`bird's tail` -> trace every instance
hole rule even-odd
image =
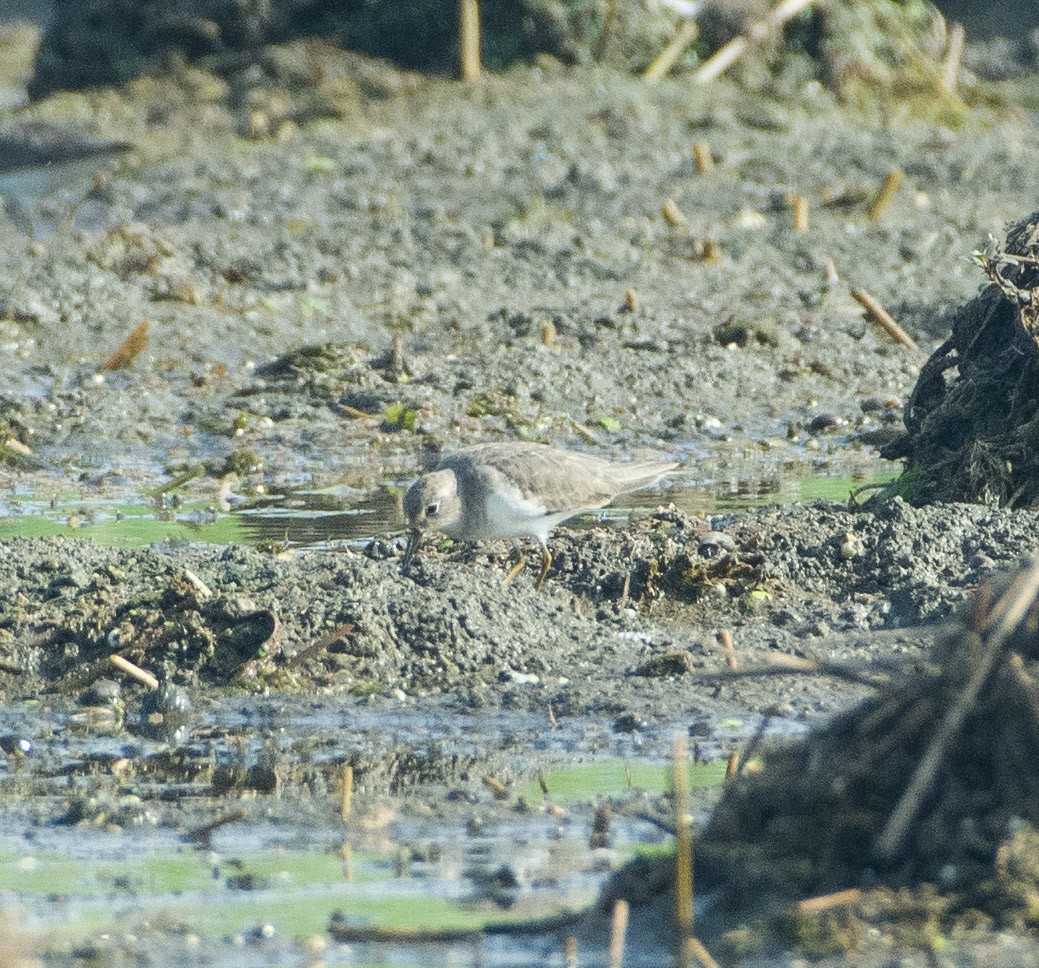
[[[679,467],[677,462],[658,461],[625,465],[616,465],[619,477],[623,485],[623,492],[634,491],[657,482],[663,476]]]

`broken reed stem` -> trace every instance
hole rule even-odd
[[[572,935],[567,935],[563,941],[564,959],[566,968],[577,968],[578,944],[576,937]]]
[[[858,887],[802,900],[796,906],[797,913],[803,915],[810,915],[820,913],[838,907],[847,907],[852,905],[861,897],[862,891]]]
[[[875,297],[865,290],[859,288],[851,289],[851,295],[866,311],[867,316],[884,330],[900,344],[915,352],[919,352],[918,346],[908,333],[904,330]]]
[[[352,859],[352,844],[344,842],[341,849],[341,855],[344,881],[348,883],[352,883],[354,879],[354,875]]]
[[[654,85],[660,82],[699,35],[699,29],[696,19],[686,19],[682,23],[670,41],[644,72],[643,78],[649,85]]]
[[[693,148],[694,161],[698,174],[705,175],[712,171],[714,166],[713,154],[710,147],[709,142],[705,139],[701,139],[694,143]]]
[[[687,938],[692,937],[694,928],[693,901],[692,833],[689,821],[689,804],[687,764],[688,760],[688,744],[686,735],[679,733],[674,737],[673,758],[673,790],[676,844],[675,855],[675,929],[676,951],[683,952]]]
[[[612,33],[617,11],[619,4],[619,0],[608,0],[607,8],[605,13],[602,30],[597,41],[593,56],[596,61],[602,60],[605,55]]]
[[[341,805],[341,816],[344,820],[350,815],[352,806],[353,780],[353,767],[347,764],[343,769],[342,782]]]
[[[685,226],[687,222],[685,215],[672,197],[666,197],[661,207],[661,215],[670,227],[676,229]]]
[[[463,81],[469,83],[479,81],[481,76],[479,0],[459,0],[460,73]]]
[[[702,943],[696,937],[690,937],[687,941],[686,946],[687,950],[697,961],[704,968],[720,968],[717,962]]]
[[[719,641],[722,647],[725,658],[726,669],[730,671],[735,671],[738,667],[738,663],[736,654],[734,650],[733,639],[731,631],[727,629],[719,630],[718,637]]]
[[[890,860],[902,852],[912,824],[918,816],[924,802],[929,796],[942,763],[982,690],[988,682],[998,663],[1005,653],[1004,646],[1034,604],[1039,593],[1039,559],[1035,559],[1028,568],[1018,575],[991,611],[984,630],[986,648],[968,682],[941,722],[906,789],[876,842],[875,852],[881,859]]]
[[[882,214],[888,207],[899,189],[905,173],[897,167],[889,172],[869,207],[866,214],[868,222],[877,222]]]
[[[961,68],[965,45],[965,29],[962,23],[954,22],[950,27],[946,54],[942,64],[942,88],[949,93],[955,93]]]
[[[623,968],[624,953],[629,915],[629,903],[623,899],[618,899],[614,905],[611,918],[611,927],[609,951],[609,968]]]
[[[694,81],[701,84],[709,83],[726,71],[733,64],[755,43],[766,37],[771,30],[781,26],[787,21],[812,5],[815,0],[782,0],[768,15],[764,20],[752,24],[745,33],[730,40],[705,61],[693,76]]]
[[[213,597],[213,592],[209,587],[199,576],[189,569],[185,568],[181,573],[185,580],[192,586],[199,598],[204,600]]]
[[[844,666],[834,662],[806,659],[795,656],[784,656],[772,663],[740,669],[696,674],[688,680],[697,683],[706,683],[773,675],[809,675],[830,676],[841,680],[875,688],[887,681],[887,677],[883,677]]]
[[[114,666],[150,689],[155,690],[159,688],[159,680],[153,675],[142,669],[120,655],[111,655],[109,658],[110,663]]]
[[[494,776],[489,774],[483,777],[483,784],[490,789],[496,800],[504,800],[508,799],[509,794],[507,786]]]
[[[128,368],[138,356],[147,348],[148,342],[149,321],[143,321],[130,333],[116,351],[112,354],[101,368],[102,371],[113,371]]]
[[[795,231],[806,231],[809,227],[809,204],[807,198],[800,194],[793,194],[790,199],[792,214],[792,223]]]
[[[693,75],[693,80],[700,84],[706,84],[712,81],[722,74],[744,54],[750,45],[750,39],[744,35],[739,35],[726,43],[707,59]]]

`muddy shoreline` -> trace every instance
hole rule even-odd
[[[1032,207],[1039,190],[1034,124],[1025,111],[998,105],[965,112],[954,125],[881,110],[853,111],[791,67],[757,90],[726,79],[706,89],[671,80],[655,88],[603,68],[517,67],[471,91],[309,41],[269,49],[260,72],[227,77],[197,65],[114,89],[49,97],[14,120],[75,126],[134,147],[37,198],[0,238],[0,428],[5,442],[0,484],[13,493],[152,491],[187,473],[192,496],[213,501],[301,484],[392,496],[440,448],[502,438],[539,440],[613,456],[683,460],[682,481],[749,489],[777,473],[868,479],[887,469],[876,448],[901,430],[901,409],[927,352],[982,281],[970,253]],[[794,658],[846,664],[871,677],[909,676],[927,660],[934,637],[980,582],[1035,548],[1036,513],[953,504],[916,510],[897,500],[873,509],[824,502],[706,517],[678,507],[643,505],[631,519],[556,534],[553,570],[540,594],[528,574],[503,587],[508,547],[425,545],[410,577],[401,576],[393,530],[340,553],[203,547],[111,548],[74,537],[9,539],[0,562],[0,693],[13,712],[39,702],[68,712],[119,654],[190,694],[199,707],[253,695],[312,696],[343,711],[372,709],[446,723],[496,711],[596,724],[603,747],[644,739],[655,755],[666,755],[668,731],[739,716],[814,725],[869,693],[869,687],[813,673],[727,680],[720,631],[730,631],[740,667]],[[528,779],[541,762],[527,731],[504,729],[494,750],[444,756],[409,795],[425,812],[441,810],[446,782],[475,802],[494,802],[479,777],[521,760]],[[872,291],[920,344],[915,354],[866,321],[851,288]],[[272,790],[231,786],[184,807],[192,822]],[[871,222],[867,204],[893,168],[906,175],[890,208]],[[105,364],[144,320],[149,342],[121,370]],[[50,823],[70,808],[49,788],[32,823]],[[136,721],[146,690],[127,681],[121,697],[127,722]],[[356,767],[374,780],[387,747],[374,740]],[[153,789],[160,826],[190,827]],[[809,199],[810,227],[794,228],[790,193]],[[691,147],[707,142],[715,168],[698,172]],[[32,730],[32,717],[12,714],[5,730]],[[30,828],[17,799],[2,808]]]

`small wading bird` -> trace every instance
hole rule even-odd
[[[535,443],[494,443],[473,446],[444,457],[436,469],[418,478],[407,490],[403,504],[411,531],[402,564],[402,573],[407,571],[425,531],[440,531],[452,538],[467,541],[530,537],[538,541],[541,551],[541,567],[535,587],[540,588],[553,561],[546,545],[550,533],[558,524],[578,514],[604,507],[619,495],[647,487],[678,466],[676,462],[616,463],[599,458]],[[524,558],[505,578],[508,582],[524,567]]]

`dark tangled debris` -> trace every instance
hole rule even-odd
[[[976,255],[989,281],[980,294],[964,306],[954,318],[952,332],[925,364],[905,409],[906,434],[881,451],[887,459],[905,459],[905,470],[896,487],[914,505],[938,501],[966,501],[1012,507],[1035,507],[1039,500],[1039,281],[1039,212],[1010,226],[1004,248],[995,245]]]
[[[856,944],[856,932],[848,930],[848,908],[905,936],[927,923],[940,932],[958,926],[1039,929],[1039,562],[1033,560],[1011,580],[982,584],[963,622],[937,646],[933,671],[882,691],[802,742],[764,754],[764,769],[732,782],[695,849],[697,891],[724,923],[773,929],[806,945],[831,950]],[[644,861],[632,877],[621,876],[607,898],[672,890],[669,865]],[[809,902],[832,895],[842,900],[839,918],[829,904]]]

